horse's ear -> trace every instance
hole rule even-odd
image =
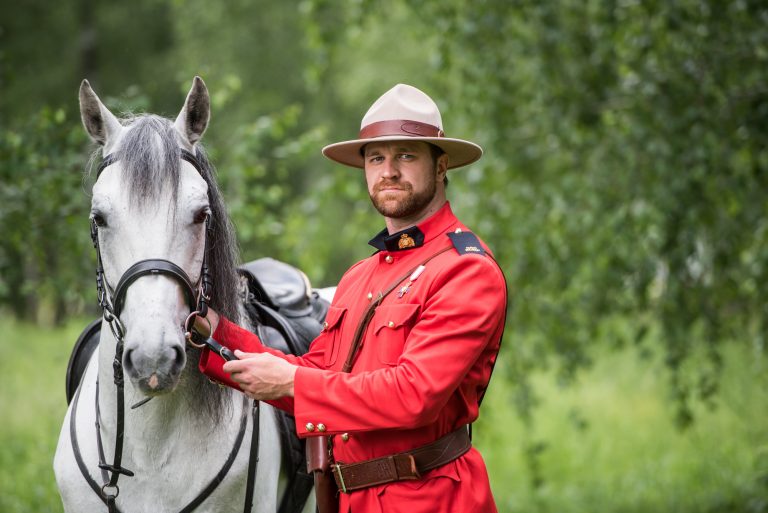
[[[176,128],[187,141],[192,145],[199,141],[207,128],[210,117],[210,97],[206,85],[200,77],[196,76],[193,81],[192,86],[188,94],[184,105],[175,122]]]
[[[87,80],[83,80],[79,90],[79,98],[80,110],[82,122],[86,130],[92,139],[99,144],[106,147],[109,146],[110,141],[114,141],[115,135],[122,130],[122,126],[117,118],[103,104],[91,87]]]

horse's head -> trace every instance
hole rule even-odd
[[[190,299],[190,289],[178,275],[179,268],[185,273],[194,295],[198,293],[206,245],[206,225],[212,209],[207,180],[193,157],[184,160],[184,151],[195,154],[195,146],[206,129],[210,114],[210,101],[206,85],[197,76],[176,122],[153,115],[135,116],[121,123],[103,104],[86,81],[82,83],[79,96],[82,121],[91,138],[101,146],[106,162],[93,187],[91,216],[104,270],[105,288],[125,329],[123,367],[135,386],[150,397],[171,391],[177,386],[186,362],[184,323],[197,298]],[[156,272],[150,268],[126,281],[126,271],[142,260],[168,261],[172,272]],[[126,287],[118,286],[122,279]]]

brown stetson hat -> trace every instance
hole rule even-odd
[[[457,168],[475,162],[482,156],[483,150],[479,145],[465,140],[445,137],[440,112],[434,101],[422,91],[410,85],[398,84],[381,96],[369,109],[363,118],[358,139],[334,143],[323,148],[322,153],[328,158],[345,165],[357,168],[364,168],[362,149],[367,143],[374,142],[406,140],[424,141],[439,147],[448,155],[448,169]]]

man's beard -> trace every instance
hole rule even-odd
[[[376,209],[384,216],[389,218],[398,219],[411,217],[423,211],[435,196],[436,190],[436,183],[433,179],[426,189],[415,194],[410,183],[386,181],[376,185],[373,192],[370,196],[372,202]],[[389,186],[395,186],[400,188],[407,193],[403,199],[395,201],[393,196],[387,193],[382,196],[380,193],[381,188]],[[401,191],[396,194],[402,194]]]

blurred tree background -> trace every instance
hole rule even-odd
[[[268,255],[302,267],[317,287],[334,284],[350,264],[371,252],[365,243],[383,224],[369,204],[361,174],[323,160],[319,150],[324,144],[355,137],[361,116],[374,99],[400,81],[426,90],[441,106],[447,135],[478,141],[487,153],[479,163],[452,174],[449,194],[454,208],[493,248],[506,273],[512,295],[505,345],[495,379],[512,383],[510,405],[530,425],[538,395],[530,385],[534,371],[549,368],[560,383],[572,383],[606,348],[638,347],[642,353],[661,346],[676,422],[683,428],[695,421],[696,404],[717,405],[726,344],[744,345],[758,361],[765,358],[768,294],[763,290],[768,271],[768,4],[762,1],[508,0],[445,1],[304,0],[300,2],[172,0],[25,2],[0,1],[0,297],[0,306],[20,319],[57,324],[72,315],[94,314],[93,252],[88,237],[89,179],[82,174],[93,149],[80,126],[76,91],[86,77],[113,111],[147,111],[176,116],[195,73],[203,76],[212,94],[213,119],[204,141],[215,165],[239,236],[243,261]]]

